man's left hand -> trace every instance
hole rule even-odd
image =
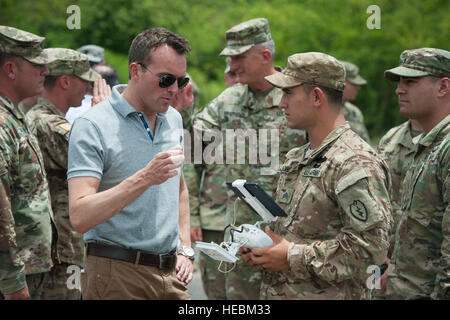
[[[193,261],[185,256],[178,253],[177,258],[176,269],[177,275],[177,279],[185,283],[186,285],[192,281],[193,277]]]

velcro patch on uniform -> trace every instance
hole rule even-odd
[[[362,170],[356,170],[339,181],[336,188],[338,192],[336,193],[338,202],[349,218],[349,223],[356,231],[360,232],[368,229],[384,219],[384,216],[379,207],[376,200],[372,195],[374,192],[369,185],[368,180],[369,177],[362,177],[365,175]]]
[[[350,212],[355,219],[356,217],[356,219],[364,222],[367,221],[368,215],[367,209],[365,204],[362,201],[358,200],[353,200],[349,207]]]
[[[336,189],[336,193],[340,193],[341,192],[358,181],[364,178],[368,177],[368,175],[364,169],[360,168],[353,171],[341,179],[340,180],[337,184]]]
[[[63,123],[57,126],[67,131],[70,131],[71,129],[71,124],[68,122],[64,123]]]
[[[314,168],[309,169],[305,170],[302,172],[302,176],[307,177],[321,177],[323,174],[323,170],[318,169]]]
[[[294,191],[293,189],[289,189],[281,188],[277,193],[277,201],[281,203],[288,204],[291,202]]]

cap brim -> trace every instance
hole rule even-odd
[[[100,57],[89,54],[86,54],[88,57],[89,62],[95,63],[99,63],[104,60]]]
[[[360,86],[363,85],[367,84],[367,81],[363,78],[361,76],[357,75],[356,77],[348,80],[346,80],[352,84]]]
[[[283,88],[295,87],[303,83],[303,82],[290,76],[284,74],[280,72],[265,77],[265,79],[271,84],[276,87]]]
[[[87,81],[92,82],[102,77],[101,76],[101,75],[95,71],[91,68],[89,70],[80,75],[77,76],[82,79]]]
[[[37,55],[33,56],[21,56],[25,59],[30,62],[34,64],[42,65],[47,64],[53,62],[56,58],[54,57],[50,54],[49,53],[48,49],[43,49],[41,53]]]
[[[387,79],[391,81],[399,81],[400,77],[421,77],[426,76],[429,74],[427,72],[409,68],[401,66],[394,68],[385,71],[384,74]]]
[[[223,56],[232,56],[241,54],[251,49],[254,45],[252,43],[251,45],[239,46],[233,47],[235,46],[228,46],[222,50],[222,52],[218,55]]]

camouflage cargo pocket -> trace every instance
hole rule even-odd
[[[432,214],[431,214],[428,212],[421,211],[415,210],[411,210],[409,211],[408,212],[408,217],[414,220],[418,223],[424,227],[428,227],[432,219]]]

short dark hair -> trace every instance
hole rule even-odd
[[[119,77],[117,72],[115,68],[109,65],[104,65],[98,64],[93,67],[93,68],[96,72],[100,74],[101,76],[111,88],[114,86],[119,84]]]
[[[59,76],[46,75],[48,76],[45,77],[44,86],[46,88],[53,88],[55,86],[56,80],[57,80]]]
[[[343,92],[335,89],[318,85],[308,84],[304,84],[305,91],[308,95],[314,88],[318,87],[324,92],[328,99],[331,104],[339,106],[342,106],[342,100]]]
[[[151,64],[151,58],[150,51],[163,45],[167,45],[174,49],[178,54],[183,55],[187,53],[191,50],[187,39],[164,28],[151,28],[142,32],[135,37],[130,47],[129,54],[129,65],[133,62],[141,62],[145,65]]]
[[[20,57],[16,55],[3,52],[0,52],[0,66],[4,64],[6,60],[12,60],[16,62],[19,62],[20,58],[19,60]]]

